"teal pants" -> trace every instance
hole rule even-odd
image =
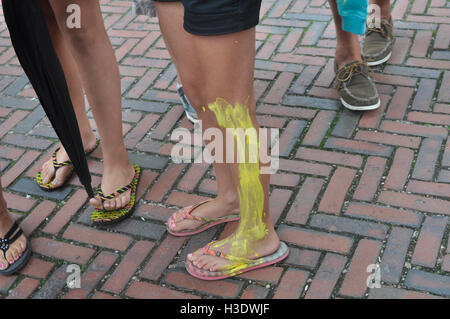
[[[345,31],[357,34],[364,34],[366,26],[366,22],[368,11],[368,0],[336,0],[339,14],[342,18],[342,29]]]

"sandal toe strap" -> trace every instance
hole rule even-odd
[[[225,259],[232,262],[237,262],[247,264],[249,264],[253,262],[252,260],[240,257],[238,257],[227,254],[222,253],[222,252],[211,249],[211,246],[215,244],[215,242],[211,242],[203,248],[203,254],[208,255],[209,255]]]
[[[15,242],[23,233],[22,229],[20,229],[18,225],[15,221],[7,233],[4,238],[0,238],[0,250],[2,250],[4,255],[5,255],[11,244]]]
[[[104,195],[103,190],[102,192],[100,185],[98,188],[98,193],[101,199],[104,200],[114,199],[115,198],[129,190],[132,189],[133,184],[131,183],[123,187],[118,190],[117,190],[111,194],[108,195]]]
[[[67,161],[59,162],[57,160],[57,152],[61,149],[59,148],[58,147],[52,155],[52,160],[54,168],[57,169],[65,166],[72,165],[74,164],[69,160]]]

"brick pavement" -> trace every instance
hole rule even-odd
[[[76,178],[62,191],[47,194],[38,189],[32,179],[58,142],[15,57],[2,17],[0,27],[0,165],[5,194],[11,210],[32,240],[34,255],[29,265],[17,276],[0,278],[0,297],[5,298],[200,298],[210,296],[232,298],[421,298],[450,297],[450,142],[447,137],[450,123],[450,2],[443,0],[396,0],[393,7],[397,37],[392,58],[386,65],[375,69],[374,74],[382,100],[381,109],[360,114],[347,111],[340,106],[333,85],[334,26],[325,0],[263,0],[262,23],[257,28],[257,55],[255,81],[259,120],[263,126],[280,128],[284,146],[278,174],[273,176],[271,184],[271,209],[280,235],[291,247],[290,257],[280,264],[220,282],[203,282],[188,276],[182,264],[187,253],[232,230],[235,225],[215,228],[192,238],[176,238],[166,234],[164,222],[176,208],[215,195],[215,181],[208,165],[174,164],[170,161],[170,132],[178,127],[194,128],[184,116],[175,91],[176,73],[168,58],[156,20],[133,16],[129,1],[101,0],[105,22],[119,61],[122,79],[124,126],[126,144],[133,160],[144,168],[139,194],[140,203],[132,219],[107,230],[90,227],[87,197]],[[80,264],[82,289],[70,290],[65,286],[66,266],[72,263]],[[367,289],[367,265],[381,262],[382,288]],[[99,184],[101,168],[100,154],[97,150],[89,160],[95,183]]]

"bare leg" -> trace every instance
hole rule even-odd
[[[336,28],[337,39],[336,54],[336,61],[338,65],[338,68],[340,68],[347,63],[353,61],[362,61],[361,50],[358,35],[342,30],[342,19],[338,12],[337,4],[335,0],[328,0],[333,14]]]
[[[258,131],[259,127],[256,118],[256,107],[253,83],[255,55],[255,28],[229,35],[203,37],[197,36],[190,36],[195,48],[196,59],[201,63],[201,72],[196,79],[204,89],[204,102],[200,105],[210,105],[220,98],[225,100],[236,108],[238,104],[245,105],[248,109],[253,127]],[[250,259],[271,254],[279,248],[279,240],[274,228],[269,211],[269,175],[259,175],[251,177],[248,183],[243,183],[241,173],[240,164],[225,164],[229,166],[234,185],[240,185],[240,192],[248,192],[248,188],[261,186],[262,192],[262,198],[258,199],[262,201],[261,222],[264,226],[264,232],[256,234],[241,228],[249,219],[258,218],[256,209],[245,210],[246,206],[253,207],[252,198],[246,198],[240,195],[241,218],[240,225],[235,233],[214,245],[215,250],[238,257]],[[214,271],[230,267],[234,263],[215,256],[201,254],[201,250],[189,256],[190,260],[198,267]],[[215,116],[207,107],[203,113],[207,114],[208,127],[218,126]],[[202,110],[198,107],[197,112],[201,114]],[[189,85],[187,85],[187,91],[189,96]],[[183,78],[183,68],[180,76]],[[227,146],[227,152],[231,148]]]
[[[105,29],[99,3],[91,0],[50,0],[50,4],[57,18],[58,24],[68,42],[79,71],[90,105],[91,105],[101,139],[101,143],[104,160],[102,189],[105,194],[109,194],[126,185],[131,181],[134,175],[134,171],[125,148],[122,133],[122,123],[120,77],[118,66],[112,47]],[[66,24],[66,9],[69,4],[78,4],[81,8],[81,28],[69,29]],[[112,200],[107,200],[104,207],[110,210],[123,207],[130,201],[130,190]],[[97,198],[91,200],[91,204],[100,209],[101,201]]]
[[[391,16],[391,13],[390,0],[370,0],[369,3],[372,4],[376,4],[380,7],[381,11],[381,18],[386,20],[389,21]]]
[[[18,260],[26,248],[27,244],[26,237],[22,234],[10,247],[6,252],[6,260],[4,257],[3,251],[0,250],[0,270],[4,270],[8,268],[8,264],[13,264],[17,260]],[[4,237],[10,229],[14,222],[7,209],[7,207],[2,191],[1,182],[0,185],[0,238]]]
[[[191,39],[191,35],[184,30],[183,25],[184,9],[181,2],[168,2],[166,3],[156,2],[160,26],[166,46],[179,73],[179,77],[184,86],[186,92],[189,92],[188,96],[191,103],[196,109],[204,129],[217,126],[215,119],[210,117],[213,114],[203,112],[200,106],[204,106],[205,97],[204,90],[201,85],[201,82],[195,79],[200,76],[199,68],[203,66],[197,61],[196,52],[196,48]],[[239,206],[238,194],[232,178],[229,165],[219,163],[214,165],[218,189],[218,195],[216,199],[196,209],[193,214],[197,216],[212,218],[221,217],[230,214],[231,211]],[[182,216],[178,216],[175,220],[175,224],[169,227],[174,231],[178,231],[195,228],[201,224],[201,222],[190,220],[179,221]]]
[[[256,118],[256,110],[253,87],[255,40],[255,29],[222,36],[194,36],[185,32],[181,35],[186,38],[185,42],[191,44],[189,48],[180,51],[174,48],[180,41],[171,41],[169,31],[165,27],[164,10],[167,6],[176,4],[157,3],[158,14],[161,20],[162,30],[172,54],[185,89],[202,122],[204,130],[210,127],[219,127],[216,117],[207,107],[221,97],[233,105],[240,104],[245,104],[248,108],[252,121],[253,127],[259,128]],[[242,241],[234,234],[228,238],[217,243],[215,249],[228,254],[232,252],[239,257],[252,258],[273,253],[279,247],[279,240],[274,229],[269,212],[268,198],[269,184],[269,176],[264,175],[251,182],[261,184],[263,191],[263,196],[262,200],[264,213],[262,219],[267,231],[261,238],[247,238],[249,249],[238,252],[232,250],[233,246],[239,246]],[[223,164],[224,172],[217,165],[215,166],[219,191],[237,190],[237,185],[240,185],[240,178],[238,170],[238,164]],[[202,255],[196,252],[189,257],[195,264],[206,269],[219,269],[230,266],[229,261],[214,256]],[[241,219],[251,218],[253,216],[242,216],[241,208]],[[232,178],[224,178],[227,174]]]
[[[71,98],[77,118],[84,147],[84,149],[92,149],[96,143],[96,139],[93,131],[91,127],[86,113],[84,95],[81,81],[77,67],[67,43],[60,30],[53,12],[47,0],[41,0],[42,5],[54,47],[64,71],[68,86]],[[57,170],[55,176],[55,170],[51,159],[43,165],[42,174],[44,183],[50,181],[54,175],[53,184],[56,186],[66,180],[67,176],[71,172],[72,168],[68,166],[64,166]],[[64,148],[62,146],[57,154],[57,160],[60,162],[70,160]]]

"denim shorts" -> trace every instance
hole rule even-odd
[[[259,16],[262,0],[154,0],[161,2],[182,2],[185,11],[184,18],[184,27],[187,32],[196,35],[207,36],[228,34],[246,30],[255,27],[259,22]]]

